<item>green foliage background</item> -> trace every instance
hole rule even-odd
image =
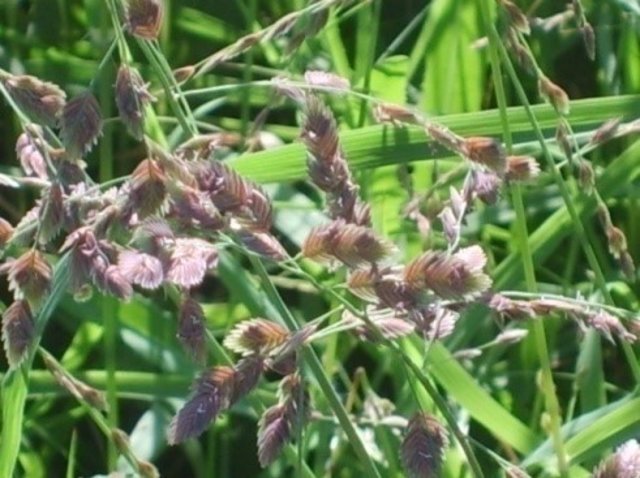
[[[246,135],[259,112],[274,101],[268,86],[244,84],[284,74],[299,77],[307,69],[327,69],[350,79],[352,86],[384,101],[412,105],[462,135],[503,135],[480,8],[483,1],[495,16],[494,0],[371,0],[331,13],[327,26],[288,57],[284,41],[270,40],[183,87],[204,133],[213,126]],[[186,396],[197,369],[175,340],[176,309],[171,299],[159,291],[124,304],[97,295],[83,304],[62,293],[41,343],[70,373],[107,392],[111,410],[105,422],[131,434],[131,447],[139,458],[151,460],[165,477],[205,477],[294,476],[295,462],[288,454],[267,470],[260,470],[255,451],[256,413],[252,403],[243,401],[199,438],[179,447],[166,447],[164,431],[172,414]],[[453,336],[431,348],[425,371],[449,399],[461,426],[469,434],[486,477],[502,475],[493,453],[515,463],[525,462],[532,476],[556,476],[554,451],[547,439],[544,397],[538,382],[540,364],[535,333],[517,346],[492,348],[474,360],[456,360],[451,353],[491,342],[501,327],[480,307],[465,315]],[[144,146],[130,138],[117,118],[113,93],[118,56],[105,57],[113,42],[112,24],[104,0],[0,0],[0,68],[15,73],[27,73],[62,86],[69,96],[91,86],[107,119],[100,143],[86,159],[89,174],[101,182],[129,174],[144,157]],[[620,344],[610,343],[562,318],[547,318],[544,325],[563,424],[563,440],[574,477],[585,476],[611,448],[640,433],[638,383]],[[577,134],[591,132],[609,118],[622,117],[626,122],[640,117],[640,8],[634,0],[584,1],[585,11],[597,34],[597,57],[589,61],[573,20],[547,31],[535,24],[529,42],[542,70],[574,99],[569,121]],[[582,296],[601,304],[607,300],[596,283],[559,188],[547,167],[539,180],[523,189],[528,237],[521,237],[509,194],[496,205],[475,210],[465,229],[465,242],[481,244],[490,257],[492,276],[498,290],[526,290],[521,244],[526,240],[533,260],[537,288],[543,292]],[[374,227],[397,243],[405,260],[440,242],[438,238],[425,240],[400,212],[410,197],[397,169],[406,166],[413,189],[422,193],[460,160],[432,146],[420,128],[373,125],[368,105],[353,96],[331,95],[327,100],[339,119],[345,151],[373,211]],[[89,476],[127,469],[86,408],[62,391],[37,357],[31,372],[21,437],[3,415],[1,448],[18,439],[20,448],[17,476]],[[275,108],[263,128],[283,141],[282,147],[256,153],[239,150],[228,159],[239,172],[265,185],[275,201],[277,235],[294,251],[311,227],[322,221],[320,195],[302,182],[306,174],[304,149],[298,142],[297,111],[289,104]],[[172,68],[195,64],[228,44],[306,5],[303,0],[206,2],[193,0],[165,0],[166,14],[159,45]],[[352,390],[358,397],[350,411],[361,411],[362,399],[374,393],[394,403],[397,413],[408,417],[418,406],[434,410],[429,396],[398,370],[397,358],[382,348],[342,335],[331,337],[317,347],[324,371],[344,401]],[[633,136],[607,144],[588,155],[598,174],[598,189],[610,208],[614,222],[626,232],[631,256],[640,259],[640,146]],[[222,262],[220,271],[199,290],[211,332],[220,340],[233,324],[248,317],[266,314],[268,297],[256,271],[240,260]],[[314,476],[361,477],[363,465],[336,424],[329,418],[312,423],[305,431],[301,449]],[[615,305],[637,313],[639,285],[624,278],[608,252],[607,241],[594,216],[594,202],[565,174],[567,188]],[[299,320],[309,320],[331,309],[331,298],[314,290],[308,282],[285,276],[276,268],[266,271]],[[534,127],[512,81],[505,75],[505,96],[515,151],[536,155],[544,165]],[[158,97],[154,107],[170,146],[181,139],[155,71],[132,41],[134,60]],[[21,128],[7,104],[0,103],[0,173],[20,176],[14,145]],[[557,121],[553,109],[538,97],[535,79],[517,66],[517,74],[557,162],[561,157],[552,141]],[[15,224],[37,199],[36,190],[0,187],[0,215]],[[383,460],[379,463],[381,476],[403,476],[398,456],[399,436],[385,426],[373,430]],[[522,9],[543,18],[564,12],[566,4],[555,0],[518,1]],[[458,446],[448,451],[444,477],[471,476]],[[309,264],[310,273],[324,284],[338,284],[344,278]],[[404,351],[421,364],[424,345],[406,340]],[[257,393],[266,404],[274,402],[276,384],[265,382]],[[330,416],[327,398],[316,388],[311,394],[320,411]],[[12,301],[3,283],[2,302]],[[447,196],[446,186],[437,191],[435,198]]]

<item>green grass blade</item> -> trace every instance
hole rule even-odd
[[[66,291],[69,279],[69,256],[65,255],[55,266],[52,282],[52,289],[36,319],[36,334],[28,356],[19,368],[10,370],[3,378],[1,391],[2,405],[2,440],[0,448],[0,477],[13,477],[22,439],[22,435],[24,427],[24,409],[29,387],[29,376],[34,357],[45,327],[54,310]]]
[[[438,157],[452,156],[448,151],[434,147],[421,128],[414,126],[396,128],[384,125],[375,125],[341,133],[341,142],[352,169],[357,171],[376,167],[431,159]],[[242,155],[227,162],[240,173],[253,180],[264,183],[300,180],[306,177],[306,153],[302,144],[296,143],[273,149]],[[571,103],[573,128],[577,131],[596,128],[605,120],[618,116],[629,119],[640,116],[640,94],[613,97],[578,100]],[[499,135],[502,130],[498,109],[478,112],[441,116],[436,119],[462,136],[479,135]],[[516,146],[521,141],[534,139],[524,106],[507,108],[507,113]],[[548,136],[553,137],[557,121],[556,113],[550,105],[536,105],[532,108],[542,128],[548,131]]]

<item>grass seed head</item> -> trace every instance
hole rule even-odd
[[[133,35],[145,40],[153,40],[158,38],[162,24],[164,13],[164,5],[162,0],[127,0],[126,11],[126,29]]]
[[[403,464],[409,476],[413,478],[437,478],[440,474],[444,452],[448,445],[448,440],[446,431],[436,418],[425,413],[421,412],[413,416],[409,421],[401,447],[401,456]]]
[[[538,87],[541,95],[553,106],[557,113],[563,116],[567,116],[570,111],[570,101],[568,95],[561,87],[554,83],[548,78],[545,76],[540,76],[538,83]]]
[[[148,85],[144,81],[136,69],[123,64],[120,67],[117,74],[115,86],[115,99],[120,118],[132,136],[139,140],[143,140],[144,130],[144,106],[156,99],[148,92]]]
[[[35,331],[35,326],[30,307],[26,301],[19,300],[12,303],[4,312],[2,316],[2,323],[3,343],[6,356],[10,367],[17,367],[25,358],[34,339]]]
[[[0,78],[12,98],[19,107],[34,121],[51,127],[55,127],[65,105],[66,95],[62,89],[53,83],[43,81],[36,77],[28,75],[7,75]]]
[[[501,176],[506,172],[506,151],[501,143],[494,138],[484,137],[471,137],[465,139],[462,145],[462,149],[463,155],[471,161],[485,167]]]
[[[540,172],[540,166],[534,157],[528,156],[507,156],[507,166],[506,179],[513,181],[529,181],[536,178]]]

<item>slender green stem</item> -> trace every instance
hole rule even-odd
[[[588,263],[595,275],[596,282],[607,303],[614,305],[614,302],[608,289],[606,280],[589,240],[568,188],[564,181],[560,172],[546,143],[542,130],[515,70],[504,45],[498,41],[496,43],[498,51],[519,98],[532,125],[535,135],[539,142],[545,160],[559,189],[576,234],[587,258]],[[621,343],[622,348],[636,384],[640,384],[640,365],[631,346],[625,342]],[[500,39],[493,26],[489,36]]]
[[[408,368],[409,367],[416,376],[441,412],[456,437],[466,456],[470,467],[476,477],[482,477],[483,474],[476,457],[466,438],[459,428],[456,421],[445,400],[431,383],[422,370],[402,349],[391,341],[382,336],[375,325],[371,322],[366,313],[359,310],[345,298],[332,289],[326,287],[320,283],[312,276],[305,271],[295,262],[291,262],[292,266],[284,266],[287,270],[300,275],[311,282],[319,291],[330,294],[348,310],[371,326],[381,342],[399,355]]]
[[[551,367],[545,329],[543,321],[534,321],[532,325],[534,338],[542,373],[542,391],[544,396],[546,409],[550,419],[549,431],[557,459],[559,473],[562,478],[568,476],[568,465],[561,432],[562,419]],[[488,2],[484,0],[478,0],[485,30],[489,38],[489,52],[492,69],[492,75],[498,104],[505,143],[510,153],[512,149],[512,140],[507,113],[506,95],[503,83],[499,52],[496,44],[500,40],[492,33],[495,31],[492,22]],[[537,292],[537,284],[532,256],[529,246],[525,207],[520,186],[514,183],[511,187],[512,200],[516,215],[517,242],[522,259],[527,290],[532,293]]]
[[[305,363],[309,366],[323,393],[360,460],[366,472],[368,477],[380,477],[379,472],[368,453],[348,414],[323,369],[322,364],[313,349],[305,348],[303,352]],[[296,330],[300,328],[296,319],[290,311],[273,285],[263,264],[257,257],[250,256],[251,263],[263,281],[266,293],[272,300],[286,326],[292,330]]]
[[[2,446],[0,446],[0,477],[13,477],[22,441],[24,414],[24,408],[29,386],[29,375],[31,371],[34,357],[45,327],[54,310],[68,286],[69,278],[69,257],[68,253],[58,263],[55,268],[52,281],[53,286],[50,294],[46,300],[37,318],[35,335],[29,353],[18,368],[11,369],[3,378],[1,387],[2,397],[2,429],[0,435],[2,439]]]

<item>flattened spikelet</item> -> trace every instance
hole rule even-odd
[[[171,254],[169,269],[167,273],[167,279],[168,281],[185,288],[190,288],[201,284],[207,271],[213,268],[217,265],[218,255],[217,249],[212,245],[204,240],[198,239],[181,238],[175,240]]]
[[[263,414],[259,422],[258,437],[258,458],[261,466],[266,467],[276,459],[282,448],[289,439],[291,434],[290,425],[286,415],[287,409],[286,405],[277,404],[267,409]]]
[[[506,151],[501,143],[493,138],[485,137],[471,137],[465,139],[462,148],[464,155],[470,160],[491,170],[499,175],[505,174],[506,166]]]
[[[440,251],[429,251],[407,265],[404,272],[404,280],[414,288],[426,288],[431,290],[437,295],[445,299],[459,299],[479,294],[489,288],[492,280],[482,270],[486,262],[486,257],[481,249],[477,245],[461,250],[451,257]]]
[[[401,456],[403,464],[409,476],[413,478],[437,478],[440,474],[444,451],[448,444],[446,432],[440,423],[433,417],[425,413],[419,413],[411,417],[401,447]]]
[[[14,229],[10,223],[4,219],[0,217],[0,248],[3,248],[11,239],[13,235]]]
[[[99,104],[91,92],[87,91],[75,97],[66,104],[62,113],[61,124],[61,137],[66,149],[70,156],[75,158],[80,157],[91,150],[98,138],[102,133],[102,117]]]
[[[62,229],[64,216],[63,190],[61,185],[57,183],[53,183],[46,191],[44,195],[43,203],[40,209],[40,223],[38,237],[40,244],[46,244],[57,237]]]
[[[25,75],[16,76],[9,75],[0,79],[4,84],[12,98],[18,105],[34,122],[54,127],[65,104],[66,95],[58,86],[52,83],[45,82],[33,76]]]
[[[144,159],[136,168],[133,172],[130,179],[131,189],[129,196],[129,206],[134,211],[138,213],[139,217],[143,218],[153,214],[158,211],[164,202],[166,195],[166,177],[164,172],[160,166],[155,160],[149,159]]]
[[[11,367],[15,367],[19,365],[25,357],[33,341],[35,330],[33,319],[30,308],[27,302],[18,300],[12,303],[5,311],[2,316],[2,322],[3,344],[8,363]]]
[[[31,305],[35,305],[39,304],[49,291],[52,272],[50,266],[41,253],[35,249],[31,249],[23,254],[9,265],[8,272],[9,290],[13,291],[16,299],[26,299]]]
[[[197,301],[188,296],[182,303],[180,307],[177,336],[185,349],[193,359],[200,363],[202,363],[206,357],[206,332],[204,314],[202,308]]]
[[[161,29],[164,12],[164,6],[161,0],[127,0],[126,17],[126,27],[133,35],[146,40],[152,40],[157,38]]]
[[[232,351],[246,356],[254,354],[266,355],[287,340],[289,336],[289,331],[277,323],[261,318],[257,318],[241,322],[232,329],[227,335],[224,341],[224,346]]]
[[[601,463],[594,471],[593,478],[634,478],[640,475],[640,444],[635,440],[629,440],[617,448],[616,452]]]
[[[189,400],[180,410],[171,421],[167,434],[167,440],[170,445],[180,444],[190,438],[198,436],[206,430],[212,420],[214,420],[220,410],[220,399],[216,393],[206,393],[200,392],[192,396]]]
[[[178,412],[171,421],[167,434],[168,443],[172,445],[181,443],[190,438],[200,435],[218,415],[223,410],[229,405],[234,386],[235,372],[231,367],[220,366],[203,373],[196,382],[194,394]]]
[[[47,168],[44,156],[41,151],[42,143],[34,132],[42,133],[42,129],[35,125],[30,125],[30,129],[36,131],[25,131],[19,136],[16,142],[16,153],[24,173],[30,176],[35,176],[44,179],[48,178]]]
[[[275,460],[285,444],[294,437],[296,432],[304,423],[308,416],[308,396],[298,375],[292,374],[283,378],[279,390],[279,403],[267,409],[262,416],[259,422],[258,439],[258,456],[261,466],[266,467]]]
[[[314,228],[307,237],[302,246],[302,251],[305,256],[316,260],[337,259],[353,269],[366,264],[375,264],[389,253],[392,248],[388,242],[376,236],[374,232],[367,227],[346,223],[342,220],[336,220],[330,224]]]
[[[271,234],[267,232],[257,232],[246,230],[239,230],[237,235],[240,242],[251,251],[264,257],[276,261],[280,261],[286,259],[287,255],[286,251],[279,241]]]
[[[122,274],[129,282],[150,290],[158,288],[161,284],[164,278],[163,266],[160,260],[152,255],[131,250],[126,250],[119,253],[118,266]]]
[[[148,92],[147,87],[142,78],[136,70],[126,65],[121,65],[118,71],[115,86],[115,98],[120,118],[131,135],[140,141],[143,137],[144,129],[144,109],[145,105],[154,100],[153,96]]]
[[[536,178],[540,172],[540,168],[536,159],[530,156],[509,156],[507,159],[507,170],[506,175],[507,179],[514,181],[527,181]]]

